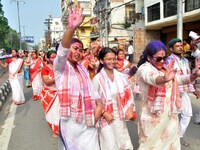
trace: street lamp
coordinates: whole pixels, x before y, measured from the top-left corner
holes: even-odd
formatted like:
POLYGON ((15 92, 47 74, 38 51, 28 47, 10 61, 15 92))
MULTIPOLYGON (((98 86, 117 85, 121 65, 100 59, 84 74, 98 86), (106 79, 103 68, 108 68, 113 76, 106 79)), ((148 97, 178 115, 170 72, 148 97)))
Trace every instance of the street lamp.
POLYGON ((20 49, 21 51, 21 34, 20 21, 20 17, 19 8, 19 4, 21 1, 24 5, 25 3, 25 1, 19 0, 11 0, 11 2, 16 2, 17 4, 18 17, 18 21, 19 33, 19 37, 20 49))

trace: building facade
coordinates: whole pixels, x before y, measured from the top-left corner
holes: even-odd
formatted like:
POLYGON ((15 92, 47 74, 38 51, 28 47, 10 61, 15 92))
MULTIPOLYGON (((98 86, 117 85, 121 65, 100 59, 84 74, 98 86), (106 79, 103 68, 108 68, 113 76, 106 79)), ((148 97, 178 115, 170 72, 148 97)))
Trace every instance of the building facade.
MULTIPOLYGON (((141 14, 134 30, 134 32, 135 55, 139 56, 148 42, 151 40, 153 40, 157 39, 162 41, 167 45, 170 39, 177 37, 177 0, 137 0, 135 1, 136 7, 136 14, 141 14), (139 38, 143 36, 143 39, 139 38), (141 45, 142 42, 142 47, 141 45)), ((188 39, 188 35, 190 31, 194 31, 198 33, 200 33, 200 1, 198 0, 179 0, 183 2, 182 3, 183 13, 182 11, 183 19, 183 39, 188 39)), ((140 57, 135 57, 138 58, 140 57)))
POLYGON ((94 12, 96 16, 98 19, 98 24, 97 28, 99 33, 99 36, 102 40, 102 45, 111 47, 124 43, 124 44, 129 41, 133 41, 133 31, 135 19, 134 20, 135 12, 135 6, 134 1, 130 0, 97 0, 94 6, 94 12))
POLYGON ((51 39, 51 45, 52 47, 56 47, 56 46, 61 40, 63 36, 63 29, 64 31, 63 25, 61 21, 61 18, 52 18, 50 28, 51 37, 50 35, 51 39))
POLYGON ((75 35, 76 37, 81 39, 83 43, 85 48, 88 47, 88 46, 90 42, 90 34, 92 29, 91 25, 92 15, 92 7, 90 7, 94 4, 92 4, 93 0, 61 0, 61 8, 62 12, 61 16, 61 20, 65 29, 67 28, 68 20, 67 21, 68 14, 68 10, 69 6, 74 6, 74 5, 79 3, 80 7, 84 8, 83 14, 86 16, 84 21, 81 25, 77 30, 75 33, 75 35))

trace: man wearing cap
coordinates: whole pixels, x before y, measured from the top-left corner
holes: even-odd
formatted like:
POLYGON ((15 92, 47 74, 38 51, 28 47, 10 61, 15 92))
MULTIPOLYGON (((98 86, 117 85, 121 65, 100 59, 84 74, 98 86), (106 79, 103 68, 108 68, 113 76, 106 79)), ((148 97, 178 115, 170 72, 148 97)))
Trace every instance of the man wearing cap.
POLYGON ((181 112, 179 113, 181 114, 180 121, 180 137, 181 144, 187 147, 191 145, 186 141, 183 139, 183 135, 184 135, 188 126, 189 125, 192 114, 192 109, 190 97, 189 98, 188 92, 194 92, 195 90, 192 83, 199 75, 198 74, 198 70, 196 70, 194 74, 191 74, 188 60, 182 56, 183 50, 183 44, 180 38, 173 38, 169 43, 169 48, 172 53, 167 59, 166 62, 166 64, 170 63, 171 60, 175 60, 174 69, 177 69, 176 78, 176 79, 181 81, 177 83, 183 83, 181 84, 183 85, 179 84, 179 90, 181 98, 182 108, 181 112))
MULTIPOLYGON (((196 33, 192 31, 190 31, 189 36, 191 37, 192 41, 191 42, 192 50, 192 54, 191 55, 196 58, 200 58, 200 36, 196 33)), ((193 123, 200 125, 200 110, 199 113, 196 114, 195 122, 193 123)), ((198 94, 197 97, 198 98, 199 98, 198 94)))

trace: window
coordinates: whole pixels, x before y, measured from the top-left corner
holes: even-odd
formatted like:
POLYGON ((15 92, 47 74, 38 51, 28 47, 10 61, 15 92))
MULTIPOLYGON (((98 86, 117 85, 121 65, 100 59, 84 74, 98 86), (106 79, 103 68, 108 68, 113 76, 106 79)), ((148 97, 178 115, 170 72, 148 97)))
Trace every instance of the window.
POLYGON ((164 18, 172 16, 177 14, 177 1, 175 0, 164 0, 164 18))
POLYGON ((85 33, 85 29, 81 29, 81 33, 85 33))
POLYGON ((79 3, 80 7, 86 9, 90 9, 90 2, 84 1, 79 1, 79 3))
POLYGON ((186 0, 185 3, 185 12, 187 12, 200 8, 200 0, 186 0))
POLYGON ((147 7, 148 15, 148 22, 155 21, 155 20, 159 20, 160 18, 160 3, 158 3, 149 7, 147 7))

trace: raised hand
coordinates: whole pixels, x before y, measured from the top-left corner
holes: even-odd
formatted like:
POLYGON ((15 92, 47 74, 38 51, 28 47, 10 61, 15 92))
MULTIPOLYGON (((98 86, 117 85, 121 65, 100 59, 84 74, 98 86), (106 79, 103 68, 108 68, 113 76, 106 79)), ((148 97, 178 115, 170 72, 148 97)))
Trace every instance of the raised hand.
POLYGON ((83 8, 79 8, 81 7, 79 5, 75 5, 74 9, 72 9, 71 5, 69 9, 68 24, 68 28, 74 30, 79 26, 80 26, 83 21, 85 17, 85 16, 82 15, 83 11, 83 8))
POLYGON ((173 59, 170 63, 169 65, 165 66, 166 71, 165 72, 165 76, 164 77, 166 82, 170 81, 170 80, 174 79, 174 78, 176 74, 177 70, 175 69, 174 68, 175 59, 173 59))

